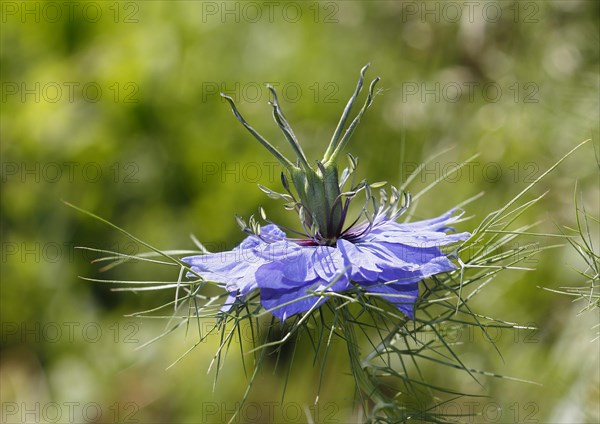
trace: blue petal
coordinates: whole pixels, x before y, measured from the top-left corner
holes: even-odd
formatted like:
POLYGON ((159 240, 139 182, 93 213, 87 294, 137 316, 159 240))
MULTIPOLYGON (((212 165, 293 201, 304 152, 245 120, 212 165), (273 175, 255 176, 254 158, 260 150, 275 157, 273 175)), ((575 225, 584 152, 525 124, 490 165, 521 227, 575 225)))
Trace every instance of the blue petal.
POLYGON ((463 213, 455 215, 458 209, 454 208, 439 216, 434 218, 406 223, 396 223, 398 222, 388 220, 383 222, 381 226, 374 228, 373 233, 382 232, 386 232, 390 230, 390 227, 396 228, 400 228, 404 231, 444 231, 461 217, 463 213))
POLYGON ((222 306, 220 310, 222 312, 228 312, 232 307, 235 303, 238 297, 238 294, 230 293, 229 294, 222 306))
POLYGON ((270 243, 277 241, 284 240, 286 237, 286 235, 280 228, 273 224, 269 224, 261 227, 260 235, 262 239, 270 243))
MULTIPOLYGON (((242 298, 257 287, 255 275, 256 269, 267 262, 258 253, 269 244, 263 240, 274 241, 285 239, 285 234, 276 226, 271 224, 261 228, 261 237, 252 235, 243 240, 237 247, 230 251, 186 257, 181 260, 190 265, 191 269, 200 275, 206 280, 225 284, 227 289, 231 293, 240 293, 242 298)), ((193 278, 194 274, 188 273, 188 278, 193 278)))
POLYGON ((307 311, 317 304, 319 305, 325 301, 316 295, 311 295, 309 291, 325 291, 342 292, 348 288, 348 274, 343 256, 338 249, 327 246, 286 246, 287 241, 270 245, 270 257, 276 259, 260 267, 256 273, 256 279, 260 292, 261 302, 264 308, 269 310, 275 308, 271 313, 283 320, 292 315, 307 311))
POLYGON ((371 237, 365 240, 372 241, 387 242, 408 245, 421 248, 436 247, 442 246, 465 240, 470 237, 470 233, 447 234, 443 232, 427 231, 428 230, 413 231, 409 232, 402 229, 396 229, 390 228, 388 231, 380 233, 372 234, 371 237))
POLYGON ((403 312, 410 317, 414 316, 413 305, 418 295, 418 281, 433 275, 454 270, 455 266, 444 254, 439 247, 470 238, 470 233, 445 234, 449 224, 455 222, 459 216, 454 216, 455 211, 451 210, 440 217, 408 224, 400 224, 393 221, 379 220, 371 232, 354 243, 342 239, 337 241, 337 245, 350 269, 350 279, 362 285, 369 292, 391 295, 383 297, 393 303, 403 312), (395 295, 401 295, 399 300, 395 295))
POLYGON ((418 277, 408 277, 408 278, 399 282, 390 282, 378 281, 374 283, 367 283, 363 284, 367 293, 383 294, 383 296, 377 296, 383 298, 395 305, 399 310, 412 319, 414 318, 414 304, 418 295, 418 281, 422 278, 418 277))
POLYGON ((389 262, 391 258, 380 250, 376 244, 367 245, 358 243, 356 244, 341 239, 337 241, 337 246, 344 257, 347 265, 350 269, 350 279, 357 281, 377 281, 379 274, 384 270, 383 266, 389 262))
POLYGON ((323 303, 327 299, 322 299, 316 295, 311 295, 306 291, 319 286, 319 280, 300 282, 286 279, 279 263, 271 263, 263 266, 256 272, 256 276, 260 289, 261 305, 282 321, 293 315, 310 310, 310 309, 323 303))
POLYGON ((413 272, 419 274, 424 278, 435 274, 449 271, 455 269, 454 265, 438 248, 434 247, 421 248, 419 247, 390 243, 379 243, 379 246, 386 249, 390 254, 391 259, 387 266, 383 267, 382 278, 395 279, 399 278, 395 272, 396 270, 413 272))
POLYGON ((286 278, 298 282, 317 279, 317 275, 315 269, 311 266, 307 253, 309 248, 305 248, 295 243, 284 240, 267 245, 257 254, 268 263, 280 264, 280 268, 286 278))

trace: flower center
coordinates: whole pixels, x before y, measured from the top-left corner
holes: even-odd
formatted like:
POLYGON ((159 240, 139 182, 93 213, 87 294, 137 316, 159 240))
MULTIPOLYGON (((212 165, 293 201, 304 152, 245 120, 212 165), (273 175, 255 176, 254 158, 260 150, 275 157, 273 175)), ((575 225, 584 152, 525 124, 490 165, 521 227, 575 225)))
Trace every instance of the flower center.
POLYGON ((338 175, 338 162, 342 152, 365 112, 371 105, 375 94, 374 89, 379 80, 378 76, 370 83, 367 96, 361 109, 351 122, 347 124, 352 107, 363 87, 364 75, 369 65, 368 64, 361 69, 359 81, 353 94, 347 104, 322 159, 313 165, 310 164, 293 131, 284 116, 279 104, 275 89, 271 86, 267 86, 272 96, 270 103, 274 119, 296 155, 295 163, 289 160, 247 123, 237 109, 231 97, 221 94, 230 105, 235 116, 254 137, 275 156, 285 169, 282 175, 282 183, 287 193, 280 193, 258 186, 271 197, 280 198, 286 201, 286 208, 297 212, 305 234, 311 242, 320 245, 334 246, 339 238, 356 240, 368 233, 382 213, 390 213, 389 207, 392 203, 395 207, 399 198, 397 190, 392 187, 392 201, 388 205, 386 192, 381 193, 381 204, 372 194, 372 190, 386 183, 369 184, 364 180, 355 185, 354 172, 358 162, 352 155, 348 154, 350 165, 338 175), (346 227, 346 220, 350 203, 361 190, 366 193, 366 201, 357 219, 346 227), (372 203, 372 212, 366 210, 372 203), (293 187, 292 189, 288 180, 288 175, 293 187), (349 189, 344 191, 348 183, 349 189))

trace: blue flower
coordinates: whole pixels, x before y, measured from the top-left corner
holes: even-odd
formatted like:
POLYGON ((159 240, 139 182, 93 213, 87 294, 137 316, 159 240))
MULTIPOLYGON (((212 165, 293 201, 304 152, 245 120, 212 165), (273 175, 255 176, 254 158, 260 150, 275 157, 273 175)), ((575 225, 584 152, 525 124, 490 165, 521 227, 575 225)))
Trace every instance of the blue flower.
POLYGON ((455 269, 455 265, 441 252, 440 247, 467 239, 470 233, 447 234, 449 227, 458 217, 452 210, 439 217, 412 223, 400 224, 384 215, 371 223, 365 222, 352 231, 348 231, 339 238, 334 246, 317 244, 312 239, 290 239, 274 223, 261 228, 260 235, 251 235, 232 251, 189 257, 182 259, 207 280, 223 283, 230 295, 223 309, 228 310, 236 298, 243 300, 255 289, 259 289, 261 305, 281 320, 293 315, 318 307, 327 300, 326 292, 342 293, 358 285, 368 294, 381 297, 392 303, 410 318, 414 318, 414 304, 418 296, 418 282, 429 276, 455 269))
MULTIPOLYGON (((301 238, 290 238, 278 227, 271 223, 261 228, 252 216, 249 225, 240 220, 242 229, 251 235, 232 251, 184 258, 193 271, 207 280, 224 284, 230 296, 223 307, 228 311, 238 298, 241 302, 254 290, 259 289, 262 306, 281 319, 316 308, 326 301, 329 293, 341 293, 359 286, 369 295, 378 296, 392 303, 407 316, 414 318, 414 304, 418 295, 418 282, 432 275, 453 270, 456 266, 441 252, 440 247, 469 238, 469 233, 448 234, 449 227, 457 218, 452 210, 437 218, 401 225, 395 221, 409 207, 410 195, 404 192, 402 207, 398 207, 401 200, 398 190, 392 187, 390 196, 382 189, 378 199, 371 192, 386 183, 369 184, 366 180, 355 183, 356 158, 348 154, 349 166, 338 174, 339 158, 364 113, 372 103, 378 78, 371 82, 366 100, 355 118, 346 126, 353 105, 362 88, 367 65, 362 68, 357 86, 345 109, 322 159, 311 163, 305 154, 281 110, 274 88, 269 86, 272 98, 273 117, 297 157, 295 161, 288 159, 246 122, 230 97, 223 95, 230 105, 235 116, 243 125, 284 167, 281 178, 286 193, 279 193, 264 187, 260 187, 269 197, 284 199, 286 209, 297 211, 302 227, 301 238), (348 220, 351 202, 363 192, 367 198, 355 220, 348 220)), ((267 219, 261 208, 261 217, 267 219)))

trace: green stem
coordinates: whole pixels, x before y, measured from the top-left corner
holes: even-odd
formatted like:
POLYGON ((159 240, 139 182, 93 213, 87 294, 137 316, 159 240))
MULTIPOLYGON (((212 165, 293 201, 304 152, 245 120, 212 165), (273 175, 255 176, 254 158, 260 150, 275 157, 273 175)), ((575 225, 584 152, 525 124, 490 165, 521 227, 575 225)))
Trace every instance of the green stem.
POLYGON ((384 395, 373 382, 373 379, 363 365, 359 348, 354 328, 354 318, 348 310, 348 305, 341 306, 343 300, 337 299, 338 308, 340 305, 343 319, 340 322, 340 326, 342 327, 347 346, 351 370, 353 376, 364 406, 363 392, 369 399, 374 402, 376 407, 386 410, 394 403, 384 395))

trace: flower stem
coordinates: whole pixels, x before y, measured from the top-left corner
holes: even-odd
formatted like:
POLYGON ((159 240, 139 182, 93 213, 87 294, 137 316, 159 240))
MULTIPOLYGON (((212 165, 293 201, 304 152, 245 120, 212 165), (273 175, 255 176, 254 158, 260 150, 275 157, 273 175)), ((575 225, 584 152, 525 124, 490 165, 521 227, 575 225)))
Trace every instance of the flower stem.
POLYGON ((373 380, 373 378, 364 367, 355 333, 354 324, 355 319, 348 310, 348 305, 342 306, 342 299, 337 299, 343 318, 339 323, 342 328, 348 351, 351 371, 358 389, 361 400, 364 406, 366 399, 363 398, 363 394, 367 396, 367 399, 373 402, 376 410, 382 410, 387 412, 388 409, 392 408, 395 403, 384 394, 377 386, 373 380))

